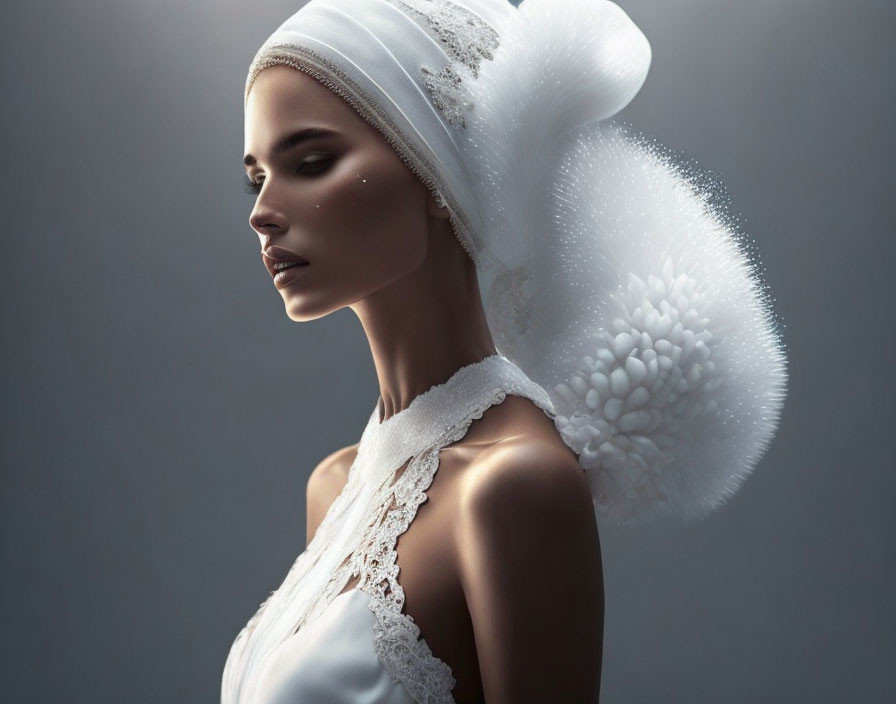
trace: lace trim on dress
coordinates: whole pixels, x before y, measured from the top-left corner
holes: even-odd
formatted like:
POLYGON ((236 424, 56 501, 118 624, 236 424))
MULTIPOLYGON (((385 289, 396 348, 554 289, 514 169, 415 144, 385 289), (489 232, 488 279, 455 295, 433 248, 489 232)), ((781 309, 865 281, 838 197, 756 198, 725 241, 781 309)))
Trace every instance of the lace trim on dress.
POLYGON ((449 665, 433 655, 412 617, 403 613, 405 593, 398 581, 396 543, 412 522, 438 469, 440 449, 462 438, 474 420, 481 418, 486 410, 512 394, 529 398, 554 420, 554 407, 546 391, 500 354, 459 370, 450 380, 417 397, 408 409, 377 425, 378 408, 373 413, 361 441, 357 457, 349 471, 346 484, 330 506, 307 549, 298 556, 279 589, 270 594, 235 639, 224 673, 222 702, 250 702, 257 683, 258 666, 274 646, 318 617, 355 577, 360 577, 356 586, 371 597, 369 605, 374 615, 374 648, 383 667, 395 681, 402 682, 415 701, 430 704, 453 704, 452 690, 456 682, 449 665), (304 578, 331 546, 330 542, 341 529, 350 529, 351 552, 329 573, 300 616, 290 623, 287 612, 306 585, 304 578), (355 501, 363 501, 367 508, 359 522, 345 523, 355 501), (363 471, 381 463, 386 467, 397 467, 379 480, 375 474, 362 475, 363 471), (360 493, 369 485, 370 496, 360 493))
POLYGON ((411 615, 403 613, 405 598, 403 587, 399 584, 396 546, 398 537, 408 529, 420 506, 426 499, 426 491, 432 483, 438 464, 438 447, 418 455, 395 485, 394 504, 385 515, 381 526, 371 535, 369 544, 363 546, 365 577, 359 587, 371 595, 370 608, 377 618, 374 628, 374 648, 381 663, 393 678, 403 683, 416 702, 431 704, 453 704, 454 700, 451 693, 456 681, 447 663, 434 656, 427 642, 420 638, 420 630, 411 615))
POLYGON ((459 423, 448 429, 432 447, 420 453, 392 486, 394 490, 390 507, 381 513, 355 554, 353 574, 363 574, 359 587, 371 595, 370 608, 377 617, 374 646, 381 663, 391 676, 404 684, 416 702, 423 704, 455 704, 451 694, 456 682, 449 666, 433 654, 427 642, 420 638, 420 630, 411 615, 403 613, 405 593, 399 582, 396 546, 399 536, 407 530, 421 505, 427 498, 426 492, 431 485, 439 465, 439 453, 443 447, 464 437, 473 421, 480 419, 488 408, 502 402, 510 392, 530 398, 553 419, 553 405, 531 391, 531 385, 510 383, 504 388, 494 388, 487 397, 480 397, 469 403, 466 417, 459 423))

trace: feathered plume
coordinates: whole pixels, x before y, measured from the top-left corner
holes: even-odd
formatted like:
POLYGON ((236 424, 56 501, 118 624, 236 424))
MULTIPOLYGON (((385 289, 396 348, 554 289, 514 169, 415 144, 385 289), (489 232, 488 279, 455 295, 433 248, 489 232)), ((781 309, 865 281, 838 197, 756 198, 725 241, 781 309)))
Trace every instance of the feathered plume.
POLYGON ((551 393, 557 412, 557 427, 588 473, 598 516, 619 523, 637 523, 662 513, 695 519, 724 503, 753 469, 776 431, 786 391, 786 361, 768 296, 745 240, 713 197, 708 173, 680 165, 660 147, 606 120, 627 105, 643 84, 650 61, 650 48, 642 33, 616 4, 603 0, 526 0, 501 28, 501 43, 472 86, 474 108, 467 118, 465 146, 487 217, 485 245, 503 267, 484 287, 489 321, 499 349, 551 393))

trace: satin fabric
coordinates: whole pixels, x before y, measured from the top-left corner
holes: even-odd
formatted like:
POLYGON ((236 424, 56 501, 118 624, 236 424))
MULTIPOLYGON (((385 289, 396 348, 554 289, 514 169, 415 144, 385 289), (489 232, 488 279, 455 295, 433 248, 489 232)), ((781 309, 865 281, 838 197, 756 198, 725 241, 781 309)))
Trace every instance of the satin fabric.
POLYGON ((316 704, 413 704, 413 699, 404 685, 392 679, 379 661, 373 646, 373 628, 375 616, 369 606, 370 596, 356 587, 335 597, 323 613, 272 652, 261 674, 256 704, 293 704, 306 702, 316 704))

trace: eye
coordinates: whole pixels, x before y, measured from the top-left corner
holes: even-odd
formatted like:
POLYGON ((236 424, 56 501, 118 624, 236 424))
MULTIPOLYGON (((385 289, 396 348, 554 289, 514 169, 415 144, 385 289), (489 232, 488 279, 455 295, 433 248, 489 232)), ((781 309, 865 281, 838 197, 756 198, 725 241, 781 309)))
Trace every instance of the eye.
POLYGON ((333 160, 331 157, 325 155, 321 155, 317 158, 311 158, 303 161, 296 170, 296 174, 305 173, 317 173, 326 170, 327 168, 333 160))
MULTIPOLYGON (((295 170, 295 174, 314 174, 321 173, 327 170, 333 161, 332 157, 324 155, 317 158, 312 158, 304 160, 295 170)), ((263 185, 263 179, 256 182, 246 176, 244 183, 245 192, 258 196, 263 185)))

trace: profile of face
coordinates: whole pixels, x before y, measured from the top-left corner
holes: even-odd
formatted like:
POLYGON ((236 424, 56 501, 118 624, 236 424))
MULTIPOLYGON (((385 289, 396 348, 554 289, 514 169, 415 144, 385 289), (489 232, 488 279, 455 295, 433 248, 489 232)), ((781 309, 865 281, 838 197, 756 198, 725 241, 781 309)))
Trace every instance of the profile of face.
POLYGON ((262 251, 269 250, 288 259, 287 252, 309 263, 286 272, 288 284, 275 279, 290 318, 297 321, 312 320, 359 301, 419 268, 427 255, 429 233, 435 226, 448 227, 448 210, 438 207, 428 189, 398 156, 379 131, 359 116, 349 104, 307 74, 287 66, 275 65, 261 70, 251 88, 245 111, 245 163, 247 176, 257 194, 249 223, 259 236, 262 251))

